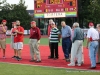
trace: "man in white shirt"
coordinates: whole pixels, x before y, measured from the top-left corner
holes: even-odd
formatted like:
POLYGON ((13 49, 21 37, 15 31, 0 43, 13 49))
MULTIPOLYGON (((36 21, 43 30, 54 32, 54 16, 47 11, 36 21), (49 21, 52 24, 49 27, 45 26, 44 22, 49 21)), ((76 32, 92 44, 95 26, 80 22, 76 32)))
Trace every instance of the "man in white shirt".
POLYGON ((94 25, 91 21, 89 24, 89 29, 87 33, 87 48, 89 44, 89 53, 91 64, 90 70, 91 69, 95 69, 96 67, 96 53, 98 49, 98 44, 99 34, 97 30, 95 28, 94 30, 94 25))

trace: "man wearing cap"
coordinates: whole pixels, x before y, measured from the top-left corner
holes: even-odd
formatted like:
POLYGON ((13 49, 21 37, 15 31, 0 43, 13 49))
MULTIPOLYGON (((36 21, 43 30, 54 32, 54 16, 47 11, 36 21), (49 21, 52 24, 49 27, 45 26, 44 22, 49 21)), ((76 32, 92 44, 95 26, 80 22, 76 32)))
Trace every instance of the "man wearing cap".
POLYGON ((54 59, 58 59, 59 58, 58 55, 58 45, 60 38, 60 34, 59 30, 56 26, 54 22, 51 23, 52 28, 50 32, 50 37, 49 37, 51 45, 51 49, 50 47, 51 51, 51 55, 49 56, 52 56, 48 58, 51 59, 53 58, 54 59))
POLYGON ((39 47, 39 42, 41 37, 40 30, 37 26, 36 28, 36 23, 37 22, 33 21, 31 23, 30 35, 30 39, 29 43, 30 49, 31 58, 30 62, 34 62, 35 61, 37 63, 41 62, 40 54, 39 47), (36 55, 36 60, 34 56, 36 55))
POLYGON ((7 26, 6 25, 7 21, 6 20, 2 20, 2 24, 0 24, 0 51, 2 48, 3 52, 3 57, 5 60, 5 55, 6 43, 6 36, 7 26))
POLYGON ((98 49, 98 45, 99 35, 98 31, 95 29, 94 30, 94 25, 91 21, 89 24, 89 29, 87 33, 87 47, 89 47, 89 53, 91 64, 90 70, 91 69, 95 69, 96 67, 96 53, 98 49))
POLYGON ((65 59, 68 63, 70 61, 69 54, 70 50, 69 52, 71 44, 71 30, 70 26, 66 25, 65 21, 63 21, 61 22, 62 30, 61 28, 62 40, 62 46, 64 54, 65 59))
POLYGON ((21 56, 21 52, 23 48, 24 35, 24 28, 20 25, 20 21, 18 19, 16 22, 16 29, 13 31, 17 34, 14 36, 14 48, 16 51, 16 58, 18 61, 22 59, 21 56))
POLYGON ((17 52, 14 48, 14 36, 17 34, 15 33, 16 27, 16 22, 12 22, 12 26, 11 33, 11 48, 14 49, 14 54, 15 55, 11 58, 16 58, 17 55, 16 54, 17 52))

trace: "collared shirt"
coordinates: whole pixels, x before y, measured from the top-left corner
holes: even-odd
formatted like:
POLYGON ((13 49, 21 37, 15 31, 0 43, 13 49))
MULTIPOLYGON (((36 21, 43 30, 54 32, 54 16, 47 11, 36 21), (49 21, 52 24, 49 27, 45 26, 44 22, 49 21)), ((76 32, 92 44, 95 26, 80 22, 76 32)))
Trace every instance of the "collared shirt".
POLYGON ((92 38, 92 40, 98 40, 99 38, 99 34, 97 30, 93 28, 90 28, 87 33, 87 38, 92 38))
MULTIPOLYGON (((1 25, 0 27, 0 39, 5 39, 6 37, 6 33, 3 32, 3 29, 1 25)), ((7 32, 7 26, 4 26, 4 27, 7 32)))
POLYGON ((67 26, 63 27, 62 26, 61 35, 62 33, 62 38, 71 37, 71 30, 70 26, 65 25, 67 26))
POLYGON ((60 32, 58 28, 54 27, 56 28, 52 28, 50 33, 50 37, 48 38, 50 38, 50 42, 53 43, 58 43, 59 41, 59 36, 60 32))
POLYGON ((74 35, 72 41, 73 42, 76 40, 83 40, 84 38, 84 34, 82 29, 78 27, 74 29, 74 35))
MULTIPOLYGON (((24 40, 24 34, 23 34, 16 33, 18 34, 14 36, 14 40, 15 44, 17 42, 23 42, 24 40)), ((24 33, 24 28, 22 26, 18 26, 20 27, 14 29, 14 30, 18 30, 19 32, 23 32, 24 33)))
POLYGON ((35 28, 31 28, 30 31, 30 39, 35 39, 40 40, 41 36, 40 29, 37 27, 33 27, 35 28))

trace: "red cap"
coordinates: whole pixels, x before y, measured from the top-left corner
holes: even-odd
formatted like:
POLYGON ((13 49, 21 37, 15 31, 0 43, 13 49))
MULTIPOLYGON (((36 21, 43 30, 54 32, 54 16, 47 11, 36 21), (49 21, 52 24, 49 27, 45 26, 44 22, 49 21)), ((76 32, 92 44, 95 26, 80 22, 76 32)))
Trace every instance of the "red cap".
POLYGON ((12 22, 12 24, 16 24, 16 22, 12 22))
POLYGON ((2 20, 2 22, 8 22, 6 20, 2 20))
POLYGON ((91 22, 90 21, 89 26, 93 26, 95 25, 91 22))
POLYGON ((32 21, 31 24, 36 24, 36 22, 34 21, 32 21))

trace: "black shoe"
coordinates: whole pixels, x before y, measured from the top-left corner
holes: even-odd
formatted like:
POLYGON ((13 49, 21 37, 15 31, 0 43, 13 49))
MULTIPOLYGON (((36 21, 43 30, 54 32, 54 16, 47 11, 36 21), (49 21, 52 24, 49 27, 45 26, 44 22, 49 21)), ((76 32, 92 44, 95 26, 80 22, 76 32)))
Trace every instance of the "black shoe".
POLYGON ((55 57, 48 57, 48 59, 53 59, 55 57))
POLYGON ((14 58, 16 58, 16 56, 11 57, 14 58))
POLYGON ((17 56, 16 55, 16 60, 20 61, 21 60, 23 59, 21 58, 17 56))
POLYGON ((97 67, 89 67, 89 69, 95 69, 97 67))
POLYGON ((48 56, 49 59, 51 56, 48 56))
POLYGON ((100 64, 100 62, 95 63, 98 64, 100 64))
POLYGON ((70 59, 66 59, 66 62, 70 62, 70 59))

